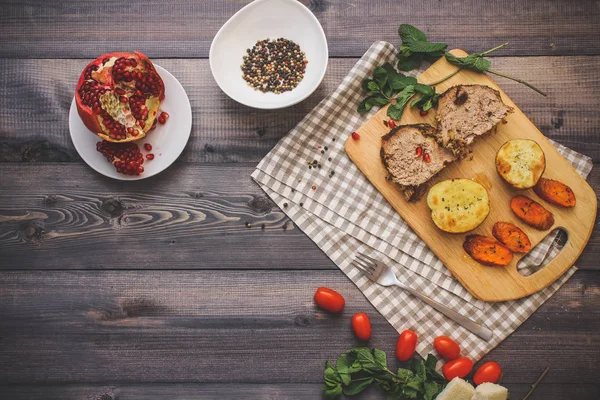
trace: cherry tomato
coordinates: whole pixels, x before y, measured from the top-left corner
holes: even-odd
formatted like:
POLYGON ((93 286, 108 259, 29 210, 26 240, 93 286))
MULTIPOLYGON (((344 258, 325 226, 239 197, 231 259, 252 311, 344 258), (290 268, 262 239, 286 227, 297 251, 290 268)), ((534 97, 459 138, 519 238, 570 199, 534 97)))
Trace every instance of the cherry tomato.
POLYGON ((331 289, 324 287, 319 287, 316 291, 314 296, 314 300, 316 304, 322 308, 327 311, 334 312, 340 312, 343 310, 345 303, 343 296, 337 292, 331 289))
POLYGON ((477 385, 487 382, 494 383, 498 383, 501 377, 502 373, 501 366, 497 363, 492 361, 485 363, 478 368, 473 378, 474 383, 477 385))
POLYGON ((456 377, 463 378, 468 375, 471 371, 473 367, 473 362, 469 358, 465 357, 462 357, 449 361, 442 367, 442 371, 446 379, 449 381, 456 377))
POLYGON ((398 359, 402 361, 406 361, 411 358, 415 351, 416 346, 417 342, 417 334, 410 330, 404 330, 400 335, 397 341, 396 346, 396 355, 398 359))
POLYGON ((460 347, 451 338, 444 336, 437 336, 434 341, 434 346, 438 354, 444 358, 448 360, 452 360, 458 358, 460 354, 460 347))
POLYGON ((352 318, 352 324, 353 330, 357 338, 363 341, 368 341, 371 337, 372 332, 370 320, 367 314, 362 312, 355 314, 352 318))

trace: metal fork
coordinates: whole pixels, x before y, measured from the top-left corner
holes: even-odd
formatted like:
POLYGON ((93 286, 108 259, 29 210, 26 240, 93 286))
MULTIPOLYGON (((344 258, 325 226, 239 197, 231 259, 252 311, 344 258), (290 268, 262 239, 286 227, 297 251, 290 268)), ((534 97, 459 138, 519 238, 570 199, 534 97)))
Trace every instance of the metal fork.
POLYGON ((477 323, 449 308, 422 294, 400 282, 391 268, 378 261, 371 257, 359 252, 352 264, 367 276, 367 278, 383 286, 396 286, 402 288, 443 314, 478 336, 487 341, 492 338, 493 332, 488 328, 477 323))

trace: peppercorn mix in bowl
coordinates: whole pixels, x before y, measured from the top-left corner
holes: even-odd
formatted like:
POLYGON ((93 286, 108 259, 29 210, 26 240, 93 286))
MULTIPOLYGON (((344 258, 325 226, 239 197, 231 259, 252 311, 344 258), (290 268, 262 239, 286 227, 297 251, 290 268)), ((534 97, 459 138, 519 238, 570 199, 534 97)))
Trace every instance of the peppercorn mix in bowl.
POLYGON ((328 52, 327 43, 322 27, 314 15, 301 3, 295 0, 256 0, 243 8, 224 24, 213 40, 209 55, 212 74, 219 87, 230 97, 240 103, 254 108, 269 109, 283 108, 300 102, 314 92, 323 79, 328 64, 328 52))

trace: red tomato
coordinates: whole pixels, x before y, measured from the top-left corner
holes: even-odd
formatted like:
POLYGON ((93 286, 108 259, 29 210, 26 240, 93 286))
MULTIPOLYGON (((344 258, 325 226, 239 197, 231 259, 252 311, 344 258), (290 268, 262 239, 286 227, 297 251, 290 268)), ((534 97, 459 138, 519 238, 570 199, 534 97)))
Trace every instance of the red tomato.
POLYGON ((319 287, 316 291, 314 296, 314 300, 316 304, 322 308, 327 311, 334 312, 340 312, 343 310, 345 303, 344 297, 337 292, 331 289, 324 287, 319 287))
POLYGON ((473 367, 473 362, 469 358, 465 357, 462 357, 449 361, 442 367, 442 371, 446 379, 449 381, 456 377, 463 378, 468 375, 471 371, 473 367))
POLYGON ((460 347, 451 338, 444 336, 440 336, 435 338, 434 342, 434 346, 438 354, 444 358, 451 360, 458 358, 460 354, 460 347))
POLYGON ((501 366, 497 363, 492 361, 483 364, 479 367, 474 376, 473 380, 476 385, 487 382, 494 383, 498 383, 501 377, 502 373, 501 366))
POLYGON ((397 341, 396 346, 396 355, 398 359, 402 361, 406 361, 411 358, 415 351, 416 346, 417 342, 417 334, 410 330, 404 330, 400 335, 397 341))
POLYGON ((372 332, 370 320, 367 314, 362 312, 355 314, 352 318, 352 326, 355 334, 357 338, 363 341, 368 341, 371 337, 372 332))

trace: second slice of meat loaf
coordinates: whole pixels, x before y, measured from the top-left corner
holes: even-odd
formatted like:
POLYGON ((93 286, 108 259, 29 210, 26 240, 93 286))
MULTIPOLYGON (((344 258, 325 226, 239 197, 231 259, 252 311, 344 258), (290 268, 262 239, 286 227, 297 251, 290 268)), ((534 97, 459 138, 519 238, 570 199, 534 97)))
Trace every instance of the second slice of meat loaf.
POLYGON ((501 120, 514 111, 513 108, 503 103, 499 92, 491 87, 483 85, 458 85, 450 88, 440 96, 438 107, 436 115, 438 144, 450 150, 458 157, 462 158, 469 152, 468 145, 472 143, 475 138, 491 131, 501 120))
POLYGON ((423 193, 424 184, 426 183, 449 163, 456 159, 452 152, 440 147, 436 141, 436 129, 429 124, 400 125, 382 137, 382 146, 380 151, 381 159, 389 174, 390 180, 401 186, 404 195, 407 200, 417 200, 423 193))

